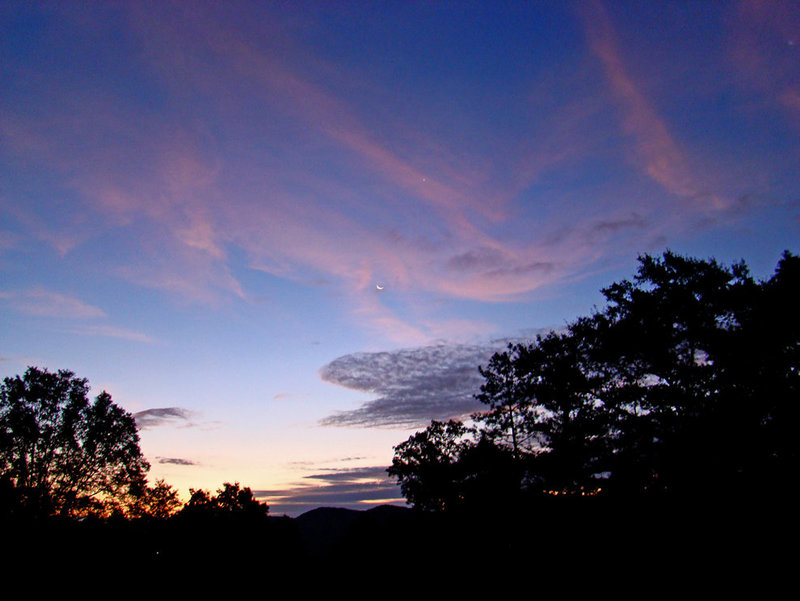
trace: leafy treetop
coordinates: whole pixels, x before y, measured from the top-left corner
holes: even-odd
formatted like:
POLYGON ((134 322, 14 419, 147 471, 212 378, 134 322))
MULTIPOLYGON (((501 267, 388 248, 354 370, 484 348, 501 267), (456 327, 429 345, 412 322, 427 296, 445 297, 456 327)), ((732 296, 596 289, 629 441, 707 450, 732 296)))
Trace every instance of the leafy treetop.
POLYGON ((728 267, 667 252, 660 257, 641 256, 636 276, 603 289, 607 306, 529 344, 510 345, 505 352, 495 354, 481 373, 485 380, 477 397, 488 409, 472 415, 470 428, 457 422, 435 423, 396 447, 390 474, 397 478, 409 502, 418 508, 439 510, 487 499, 487 487, 514 492, 510 496, 546 494, 693 495, 784 489, 798 469, 798 440, 793 431, 800 405, 800 259, 786 251, 769 281, 755 282, 744 263, 728 267), (507 480, 505 487, 497 484, 500 473, 507 480))
POLYGON ((30 366, 22 377, 5 378, 0 388, 0 474, 14 488, 24 504, 33 511, 72 514, 103 510, 125 498, 135 488, 143 486, 149 465, 141 453, 136 423, 130 414, 115 404, 108 393, 102 392, 91 402, 88 397, 89 386, 86 379, 77 378, 72 371, 60 370, 56 373, 30 366))

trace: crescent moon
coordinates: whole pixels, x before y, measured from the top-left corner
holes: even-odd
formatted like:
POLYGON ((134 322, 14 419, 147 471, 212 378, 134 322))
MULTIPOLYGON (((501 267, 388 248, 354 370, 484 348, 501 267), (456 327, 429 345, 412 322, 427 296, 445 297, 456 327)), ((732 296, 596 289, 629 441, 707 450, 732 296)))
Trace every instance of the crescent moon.
POLYGON ((376 285, 376 289, 378 290, 382 290, 385 288, 379 285, 376 285))

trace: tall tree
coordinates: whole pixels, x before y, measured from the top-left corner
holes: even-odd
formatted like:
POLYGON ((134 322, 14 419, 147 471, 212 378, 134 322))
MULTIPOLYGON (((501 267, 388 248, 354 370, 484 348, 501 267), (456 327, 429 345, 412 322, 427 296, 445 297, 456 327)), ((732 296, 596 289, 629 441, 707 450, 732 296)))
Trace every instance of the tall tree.
POLYGON ((472 446, 470 429, 458 421, 440 422, 434 420, 429 427, 396 446, 392 465, 386 470, 390 475, 398 479, 403 494, 414 507, 424 510, 437 511, 452 509, 463 502, 463 475, 458 463, 466 449, 472 446))
MULTIPOLYGON (((485 447, 487 441, 512 455, 521 489, 588 494, 602 490, 618 495, 701 495, 788 489, 800 464, 800 444, 793 430, 800 413, 800 258, 786 252, 771 279, 756 283, 743 262, 727 268, 713 260, 703 261, 666 252, 661 257, 641 256, 636 276, 603 289, 607 306, 529 344, 519 344, 495 355, 481 372, 485 380, 478 397, 489 409, 473 415, 472 439, 485 446, 476 456, 474 443, 454 445, 452 437, 442 437, 440 424, 396 447, 395 459, 404 471, 394 470, 412 504, 427 497, 421 475, 444 461, 452 483, 470 483, 472 490, 492 472, 484 467, 495 457, 485 447)), ((498 471, 507 470, 502 453, 496 458, 498 471)), ((449 495, 465 495, 463 485, 449 495)), ((451 422, 450 431, 458 432, 458 425, 451 422)))
POLYGON ((538 336, 535 343, 510 345, 507 351, 493 356, 486 368, 479 368, 485 380, 477 399, 487 404, 489 410, 472 415, 482 434, 502 447, 510 449, 520 467, 519 480, 521 486, 529 488, 565 488, 580 487, 596 470, 600 435, 605 425, 600 394, 608 377, 592 362, 593 342, 596 338, 592 322, 583 319, 562 332, 552 332, 545 336, 538 336))
POLYGON ((0 388, 0 473, 13 484, 26 504, 41 511, 68 514, 91 510, 102 510, 105 505, 126 498, 132 487, 141 489, 149 466, 139 449, 139 438, 134 417, 113 403, 110 395, 104 391, 91 402, 88 397, 89 387, 86 379, 76 378, 72 371, 62 370, 54 373, 31 366, 22 377, 5 378, 0 388))
POLYGON ((488 410, 475 416, 483 424, 483 430, 489 438, 497 443, 510 449, 516 459, 524 452, 530 452, 540 448, 541 442, 538 433, 536 408, 531 393, 531 383, 528 371, 521 366, 528 361, 530 348, 523 345, 509 345, 505 352, 494 354, 486 367, 479 366, 479 372, 485 378, 480 391, 475 397, 488 406, 488 410))
POLYGON ((724 424, 726 456, 736 459, 725 463, 738 466, 731 476, 740 486, 762 490, 792 490, 795 475, 800 467, 800 440, 794 431, 800 417, 800 311, 800 257, 785 252, 773 276, 768 280, 743 291, 735 326, 729 329, 714 364, 718 371, 719 408, 715 417, 716 424, 724 424))
POLYGON ((722 423, 732 417, 732 403, 722 404, 724 384, 718 364, 729 354, 731 342, 741 337, 741 312, 758 305, 757 286, 743 263, 727 268, 713 260, 703 261, 666 252, 662 257, 642 256, 636 276, 603 289, 608 305, 598 318, 606 325, 599 347, 601 362, 614 370, 616 395, 610 401, 616 423, 611 444, 614 453, 611 468, 613 486, 637 491, 695 491, 701 486, 712 485, 732 459, 722 423))

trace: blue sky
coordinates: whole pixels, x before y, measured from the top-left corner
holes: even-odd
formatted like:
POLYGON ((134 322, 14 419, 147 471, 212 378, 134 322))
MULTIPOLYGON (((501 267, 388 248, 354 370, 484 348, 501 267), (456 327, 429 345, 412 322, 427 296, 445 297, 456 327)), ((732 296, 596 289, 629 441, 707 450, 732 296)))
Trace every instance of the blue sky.
POLYGON ((745 258, 756 277, 769 277, 784 249, 798 252, 800 219, 800 5, 795 2, 79 2, 9 2, 0 9, 0 376, 21 374, 28 365, 73 371, 137 416, 152 478, 162 477, 183 491, 237 481, 260 492, 278 514, 323 505, 363 507, 400 497, 381 475, 397 444, 428 422, 477 410, 478 365, 509 340, 527 340, 542 330, 561 326, 603 302, 599 288, 633 274, 639 253, 677 252, 729 263, 745 258))

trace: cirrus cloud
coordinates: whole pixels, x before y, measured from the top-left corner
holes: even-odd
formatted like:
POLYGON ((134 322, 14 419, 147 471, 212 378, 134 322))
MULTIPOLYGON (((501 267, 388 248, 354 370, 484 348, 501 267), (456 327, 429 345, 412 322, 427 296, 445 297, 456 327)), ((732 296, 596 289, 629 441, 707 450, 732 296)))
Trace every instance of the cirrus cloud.
POLYGON ((0 291, 0 300, 5 300, 17 311, 31 315, 42 317, 77 319, 93 319, 106 317, 106 313, 98 307, 86 303, 74 297, 37 287, 26 291, 0 291))

